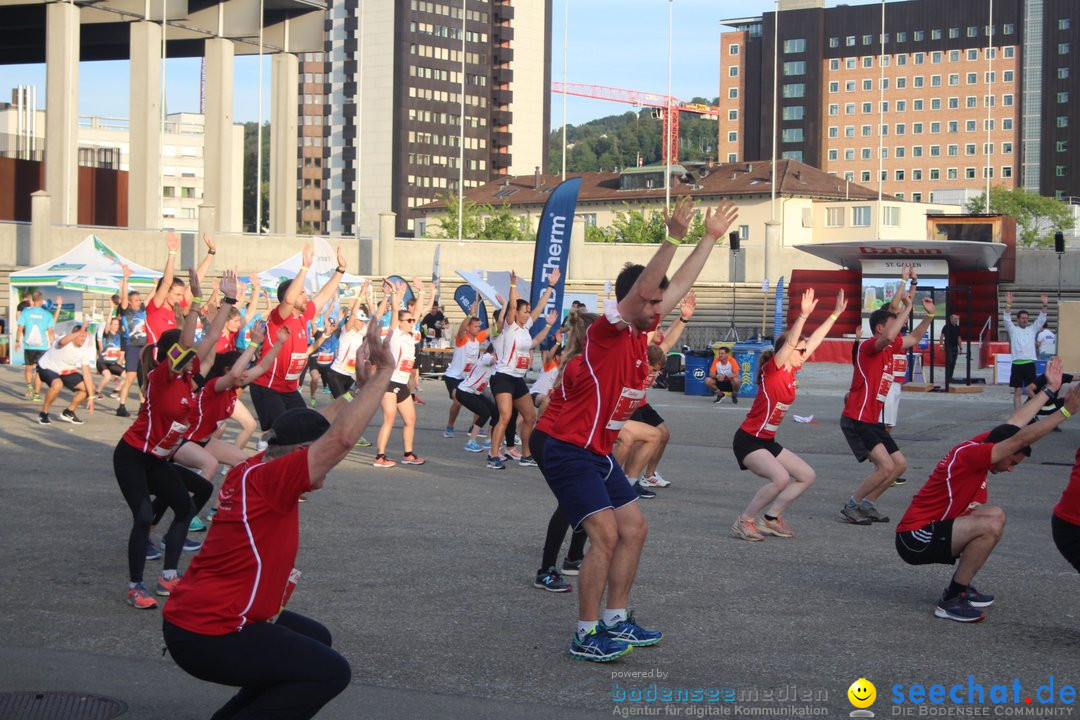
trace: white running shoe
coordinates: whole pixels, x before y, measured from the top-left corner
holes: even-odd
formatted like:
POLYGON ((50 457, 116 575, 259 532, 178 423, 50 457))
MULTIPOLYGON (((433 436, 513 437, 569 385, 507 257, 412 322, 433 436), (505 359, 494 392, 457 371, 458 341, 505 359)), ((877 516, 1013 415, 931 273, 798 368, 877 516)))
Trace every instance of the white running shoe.
MULTIPOLYGON (((655 473, 647 478, 651 487, 665 488, 671 485, 671 483, 663 478, 659 472, 653 472, 655 473)), ((643 483, 644 485, 644 478, 643 483)))
POLYGON ((652 477, 647 477, 643 475, 637 480, 641 486, 647 488, 660 487, 655 484, 652 477))

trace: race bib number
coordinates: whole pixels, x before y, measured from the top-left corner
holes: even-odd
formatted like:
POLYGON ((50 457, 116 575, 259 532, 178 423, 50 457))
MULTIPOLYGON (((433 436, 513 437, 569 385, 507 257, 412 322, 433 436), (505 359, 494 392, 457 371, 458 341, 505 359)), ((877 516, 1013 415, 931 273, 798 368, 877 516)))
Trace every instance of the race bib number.
POLYGON ((334 358, 334 353, 330 352, 319 352, 316 357, 316 363, 323 365, 328 364, 332 362, 334 358))
POLYGON ((293 381, 299 379, 307 363, 307 357, 306 353, 292 353, 290 357, 284 380, 293 381))
POLYGON ((890 371, 883 374, 879 383, 877 398, 880 402, 885 402, 894 379, 891 371, 890 371))
POLYGON ((516 358, 515 368, 519 370, 527 370, 529 367, 531 358, 531 354, 518 354, 516 358))
POLYGON ((405 373, 411 373, 413 369, 415 360, 411 358, 402 358, 399 362, 398 367, 398 371, 405 373))
POLYGON ((476 394, 480 394, 484 392, 488 385, 488 381, 486 380, 482 380, 475 385, 474 388, 476 394))
POLYGON ((151 454, 156 457, 166 458, 172 455, 179 446, 184 435, 189 428, 188 424, 174 421, 169 430, 157 445, 150 450, 151 454))
POLYGON ((775 433, 781 424, 790 406, 789 404, 782 403, 778 402, 770 414, 765 425, 765 430, 775 433))
POLYGON ((350 374, 355 373, 356 366, 356 362, 355 355, 350 355, 345 363, 345 367, 350 374))
POLYGON ((463 372, 466 374, 470 373, 475 366, 475 362, 467 362, 464 367, 464 368, 463 372))
POLYGON ((119 361, 122 355, 122 351, 120 347, 115 346, 111 346, 106 348, 103 355, 103 359, 108 363, 114 363, 119 361))
POLYGON ((908 365, 908 358, 906 354, 893 355, 893 377, 902 382, 906 377, 908 365))
POLYGON ((622 428, 625 423, 639 406, 643 403, 646 395, 645 390, 624 387, 617 402, 610 418, 606 425, 607 430, 618 430, 622 428))

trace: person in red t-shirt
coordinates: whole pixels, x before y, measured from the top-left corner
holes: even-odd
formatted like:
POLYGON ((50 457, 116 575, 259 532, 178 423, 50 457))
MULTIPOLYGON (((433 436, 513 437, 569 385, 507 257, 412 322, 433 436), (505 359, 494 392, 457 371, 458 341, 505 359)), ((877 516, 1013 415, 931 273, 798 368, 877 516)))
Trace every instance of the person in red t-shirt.
POLYGON ((647 334, 688 293, 716 243, 738 215, 733 204, 726 200, 715 213, 710 209, 704 216, 705 233, 670 281, 664 276, 695 214, 692 199, 684 196, 665 219, 669 236, 646 266, 629 265, 615 279, 616 301, 606 302, 605 313, 587 330, 582 354, 565 368, 564 381, 570 380, 566 401, 555 413, 556 397, 535 429, 547 435, 542 447, 531 442, 531 452, 542 451, 543 457, 536 460, 572 527, 584 527, 591 543, 579 575, 579 618, 569 652, 575 658, 606 663, 624 655, 634 647, 658 643, 663 634, 640 627, 626 608, 647 532, 647 523, 636 501, 637 495, 611 453, 618 432, 645 398, 643 384, 648 373, 647 334), (600 616, 600 602, 607 588, 606 607, 600 616))
MULTIPOLYGON (((263 431, 268 431, 277 417, 287 409, 307 407, 299 389, 299 380, 307 365, 309 344, 308 325, 323 308, 336 296, 339 284, 347 269, 345 254, 339 246, 337 253, 337 267, 327 283, 309 300, 305 287, 305 281, 314 259, 313 247, 308 242, 302 250, 302 264, 295 278, 283 281, 278 288, 277 294, 279 305, 269 314, 267 336, 276 336, 279 327, 288 327, 289 339, 269 371, 250 384, 251 398, 263 431)), ((260 352, 260 359, 271 349, 264 345, 260 352)))
POLYGON ((837 295, 833 310, 825 321, 807 339, 803 334, 804 326, 817 304, 814 291, 811 287, 803 292, 800 315, 788 330, 775 340, 773 352, 762 353, 758 382, 759 390, 744 421, 735 434, 732 447, 740 467, 768 480, 757 492, 743 513, 737 517, 732 529, 738 537, 750 541, 762 541, 764 532, 780 538, 792 538, 794 534, 781 514, 815 481, 815 472, 803 459, 777 442, 774 436, 795 399, 798 385, 796 375, 824 339, 846 307, 846 301, 842 289, 837 295), (759 526, 755 517, 768 506, 759 526))
POLYGON ((875 468, 855 490, 841 510, 841 519, 852 524, 868 525, 874 522, 888 522, 889 518, 879 513, 873 503, 906 471, 907 462, 885 425, 881 422, 883 405, 893 381, 893 355, 916 345, 926 333, 937 309, 929 296, 921 300, 927 315, 912 332, 901 338, 900 331, 913 309, 917 276, 911 271, 912 284, 908 291, 901 287, 895 292, 904 294, 898 312, 882 307, 871 313, 868 324, 873 334, 859 344, 856 352, 852 379, 841 420, 841 429, 857 460, 862 462, 869 458, 875 468))
MULTIPOLYGON (((993 603, 995 597, 977 591, 972 584, 974 576, 986 561, 1001 537, 1005 523, 1005 512, 999 507, 987 505, 986 475, 1009 472, 1031 454, 1031 446, 1080 409, 1080 385, 1074 385, 1067 395, 1063 409, 1029 425, 1043 404, 1042 393, 1031 399, 1011 416, 1007 422, 956 446, 939 462, 924 485, 916 494, 896 529, 895 545, 900 558, 911 565, 959 563, 934 612, 935 616, 962 622, 978 622, 986 617, 981 609, 993 603)), ((1055 399, 1062 384, 1061 359, 1055 358, 1047 369, 1047 395, 1055 399)))
MULTIPOLYGON (((227 315, 221 313, 197 347, 193 348, 197 312, 186 317, 183 331, 172 329, 163 332, 155 349, 149 346, 143 352, 143 363, 156 359, 156 367, 142 366, 146 372, 145 399, 134 422, 116 446, 113 458, 114 471, 121 491, 134 517, 128 543, 129 583, 127 601, 134 607, 145 610, 158 605, 143 584, 143 572, 148 553, 150 529, 168 507, 173 510, 174 518, 164 538, 165 552, 162 576, 157 585, 156 593, 167 597, 176 583, 179 558, 185 544, 189 523, 210 496, 212 489, 210 482, 188 469, 169 462, 191 424, 193 377, 200 369, 199 356, 207 357, 213 350, 216 336, 221 330, 227 315)), ((235 298, 235 275, 226 271, 223 286, 229 298, 235 298)))
POLYGON ((1053 510, 1051 522, 1053 540, 1060 553, 1076 569, 1080 572, 1080 449, 1078 449, 1075 458, 1075 463, 1068 483, 1058 503, 1053 510))
MULTIPOLYGON (((158 279, 155 290, 146 307, 146 319, 147 345, 153 345, 158 343, 163 332, 169 329, 177 328, 177 315, 178 309, 185 318, 192 308, 193 295, 182 279, 175 275, 176 256, 180 247, 180 237, 176 232, 169 232, 166 237, 168 257, 162 277, 158 279)), ((194 273, 201 283, 212 262, 216 247, 209 235, 204 234, 203 239, 207 247, 207 252, 194 273)), ((200 297, 197 302, 203 302, 200 297)))
POLYGON ((202 549, 164 608, 163 637, 173 660, 186 672, 202 680, 241 688, 213 717, 310 718, 348 686, 352 674, 347 660, 331 648, 331 634, 322 624, 285 608, 300 574, 294 567, 299 544, 299 500, 301 495, 322 488, 327 476, 351 451, 380 404, 395 364, 386 342, 379 340, 379 322, 373 318, 355 364, 360 390, 350 402, 341 397, 319 411, 304 407, 287 410, 275 419, 266 450, 230 471, 219 494, 220 507, 202 549))

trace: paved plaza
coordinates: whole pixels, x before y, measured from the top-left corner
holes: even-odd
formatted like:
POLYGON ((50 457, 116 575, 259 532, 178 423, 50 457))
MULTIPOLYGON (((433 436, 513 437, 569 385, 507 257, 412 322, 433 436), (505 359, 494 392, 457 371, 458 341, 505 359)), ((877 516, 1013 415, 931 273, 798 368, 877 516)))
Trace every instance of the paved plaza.
MULTIPOLYGON (((777 438, 816 468, 818 481, 786 515, 798 537, 749 543, 733 538, 729 527, 761 481, 737 469, 729 444, 750 403, 713 405, 710 399, 653 389, 649 398, 674 432, 660 471, 674 484, 642 505, 651 528, 631 602, 641 624, 665 631, 663 642, 605 666, 576 662, 565 655, 576 616, 576 594, 547 593, 531 587, 553 499, 537 468, 484 469, 482 456, 463 452, 465 418, 455 439, 442 438, 448 402, 441 382, 425 381, 415 448, 428 464, 375 471, 370 448, 355 451, 301 507, 300 584, 289 607, 324 622, 353 668, 352 686, 319 716, 329 718, 580 718, 620 714, 794 716, 799 713, 845 717, 852 709, 845 692, 861 676, 877 685, 876 716, 894 716, 893 685, 969 683, 1021 685, 1020 711, 1039 685, 1080 683, 1076 660, 1080 622, 1076 574, 1051 544, 1049 514, 1068 478, 1080 433, 1077 419, 1046 438, 1014 473, 989 477, 990 501, 1009 513, 1005 536, 975 583, 998 598, 983 624, 965 625, 935 618, 931 611, 951 572, 946 566, 910 567, 898 559, 893 544, 895 523, 936 462, 955 444, 1004 420, 1012 408, 1006 388, 969 395, 904 393, 895 436, 910 462, 907 485, 891 489, 877 505, 893 522, 864 528, 838 522, 838 510, 868 469, 853 460, 837 426, 850 366, 808 365, 792 413, 815 418, 809 425, 787 420, 777 438), (650 693, 654 682, 659 689, 716 689, 727 702, 615 702, 621 691, 650 693)), ((114 417, 115 401, 104 400, 82 427, 58 421, 62 402, 54 406, 52 427, 35 425, 37 406, 22 399, 21 367, 0 366, 0 492, 4 500, 0 555, 0 690, 76 690, 118 698, 130 706, 125 718, 208 718, 234 691, 191 679, 162 654, 160 611, 137 611, 125 605, 127 537, 131 519, 112 472, 112 448, 130 421, 114 417)), ((388 456, 400 456, 400 433, 394 434, 388 456)), ((147 562, 148 580, 161 563, 147 562)))

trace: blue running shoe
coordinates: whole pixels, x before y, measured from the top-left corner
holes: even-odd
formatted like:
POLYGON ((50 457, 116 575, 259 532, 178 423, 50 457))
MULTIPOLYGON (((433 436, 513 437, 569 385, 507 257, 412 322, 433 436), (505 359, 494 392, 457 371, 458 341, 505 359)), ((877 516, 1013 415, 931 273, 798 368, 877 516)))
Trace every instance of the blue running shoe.
POLYGON ((993 595, 981 593, 972 585, 968 585, 968 590, 960 595, 972 606, 976 608, 983 608, 992 605, 995 599, 993 595))
POLYGON ((948 600, 943 595, 934 611, 936 617, 967 623, 979 622, 985 618, 985 614, 980 610, 975 608, 962 594, 948 600))
POLYGON ((505 464, 502 458, 488 456, 486 467, 489 469, 501 470, 505 469, 505 464))
POLYGON ((484 448, 474 440, 470 439, 464 446, 464 450, 468 452, 479 453, 484 451, 484 448))
POLYGON ((531 456, 523 456, 518 462, 519 466, 530 467, 538 467, 538 464, 535 459, 531 456))
POLYGON ((196 515, 194 516, 189 524, 189 532, 203 532, 207 530, 207 527, 200 518, 196 515))
POLYGON ((612 626, 607 626, 602 620, 599 624, 599 628, 614 640, 626 643, 633 646, 647 646, 657 644, 663 637, 662 632, 645 629, 635 623, 632 611, 626 619, 612 626))
MULTIPOLYGON (((183 552, 194 552, 200 549, 203 543, 186 537, 183 546, 183 552)), ((161 550, 165 550, 166 548, 164 539, 160 544, 161 550)))
POLYGON ((613 638, 601 630, 599 625, 579 640, 577 633, 573 635, 569 651, 571 658, 596 662, 610 662, 624 656, 633 650, 633 646, 613 638))
POLYGON ((552 592, 561 593, 570 592, 573 586, 568 582, 563 580, 559 572, 552 566, 547 570, 537 574, 534 583, 534 587, 552 592))
POLYGON ((155 547, 151 540, 149 541, 147 546, 146 553, 146 560, 151 561, 160 560, 162 556, 160 551, 155 547))
MULTIPOLYGON (((482 442, 482 447, 485 449, 490 450, 491 446, 491 442, 489 438, 485 438, 483 444, 482 442)), ((482 436, 477 436, 480 437, 484 437, 482 436)))
POLYGON ((445 438, 454 438, 454 426, 449 425, 444 429, 443 436, 445 438))

